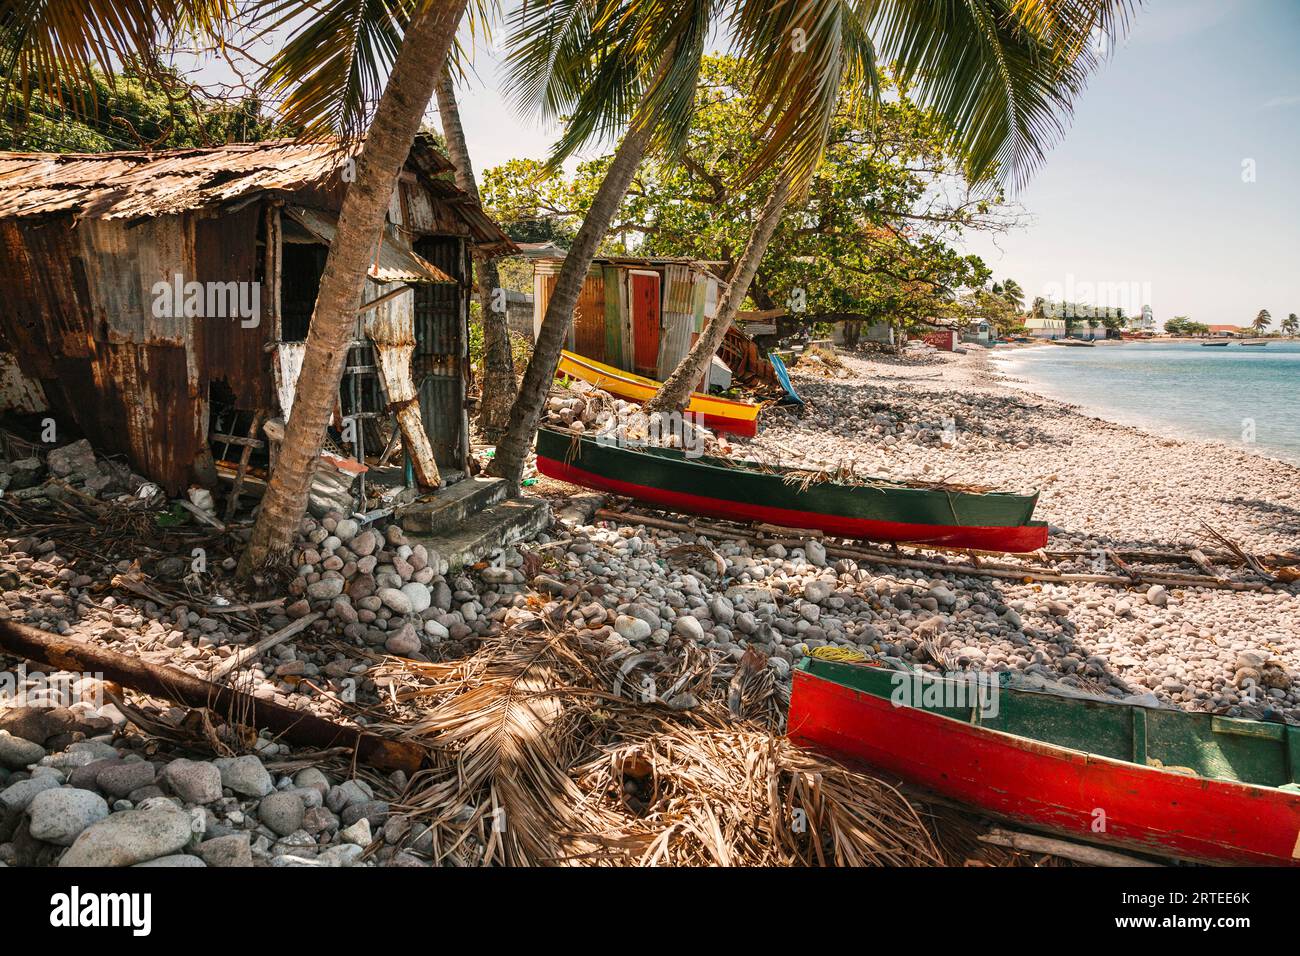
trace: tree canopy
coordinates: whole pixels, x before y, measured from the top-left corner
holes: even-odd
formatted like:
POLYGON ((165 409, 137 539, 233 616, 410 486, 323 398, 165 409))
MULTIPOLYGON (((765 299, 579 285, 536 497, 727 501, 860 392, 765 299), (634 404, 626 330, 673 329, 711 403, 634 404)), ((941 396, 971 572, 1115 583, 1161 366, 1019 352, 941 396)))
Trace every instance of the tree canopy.
MULTIPOLYGON (((889 318, 927 317, 942 311, 960 287, 982 285, 990 275, 980 258, 960 254, 953 245, 965 229, 1005 229, 1016 217, 998 193, 977 189, 967 182, 965 160, 938 119, 911 103, 897 83, 881 77, 890 93, 867 128, 847 98, 835 116, 826 153, 814 173, 806 197, 788 209, 751 286, 750 303, 758 309, 784 308, 816 314, 847 312, 889 318)), ((654 159, 644 162, 610 227, 603 250, 608 253, 689 257, 717 263, 719 273, 728 273, 753 227, 754 218, 776 172, 745 185, 745 175, 760 147, 753 101, 745 88, 742 65, 730 56, 705 58, 699 104, 683 154, 673 163, 654 159)), ((543 160, 518 159, 485 172, 483 193, 487 206, 517 240, 550 239, 565 245, 584 215, 611 159, 607 156, 581 163, 571 177, 551 170, 543 160)))
POLYGON ((261 140, 287 134, 263 113, 261 101, 251 95, 232 102, 208 98, 192 92, 174 74, 148 75, 126 70, 111 79, 98 73, 89 87, 66 83, 58 98, 33 90, 27 100, 12 90, 0 109, 0 149, 15 151, 60 152, 96 152, 190 147, 261 140), (67 110, 62 102, 79 96, 87 104, 83 111, 67 110))

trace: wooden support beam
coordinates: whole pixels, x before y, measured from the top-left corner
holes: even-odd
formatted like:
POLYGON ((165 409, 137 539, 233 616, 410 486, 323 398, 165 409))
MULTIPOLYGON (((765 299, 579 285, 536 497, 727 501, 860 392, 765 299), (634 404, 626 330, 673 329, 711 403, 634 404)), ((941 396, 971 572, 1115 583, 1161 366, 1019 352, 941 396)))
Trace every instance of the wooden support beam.
MULTIPOLYGON (((253 444, 244 444, 237 470, 227 502, 224 519, 227 524, 233 519, 238 507, 239 497, 242 490, 253 446, 253 444)), ((264 416, 262 411, 258 410, 253 415, 248 432, 248 439, 254 440, 264 416)))
POLYGON ((1117 867, 1160 867, 1164 865, 1156 862, 1087 845, 1016 831, 995 829, 978 837, 981 842, 1028 852, 1047 854, 1094 866, 1117 867))
POLYGON ((98 645, 42 631, 15 622, 0 620, 0 649, 34 662, 67 671, 93 673, 127 688, 189 707, 210 709, 234 721, 272 732, 293 744, 322 748, 344 746, 356 751, 358 761, 380 769, 413 772, 418 769, 427 751, 415 743, 364 733, 357 728, 336 724, 307 712, 295 710, 199 678, 177 668, 152 664, 98 645))

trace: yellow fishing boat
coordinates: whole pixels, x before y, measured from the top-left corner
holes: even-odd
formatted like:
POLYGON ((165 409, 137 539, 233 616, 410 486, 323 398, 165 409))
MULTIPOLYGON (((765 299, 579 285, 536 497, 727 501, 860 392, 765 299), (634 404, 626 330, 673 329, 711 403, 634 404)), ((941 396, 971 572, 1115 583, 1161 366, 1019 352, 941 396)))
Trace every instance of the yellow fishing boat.
MULTIPOLYGON (((625 400, 642 404, 650 400, 662 385, 657 381, 625 371, 565 350, 561 355, 556 373, 580 379, 625 400)), ((694 392, 686 411, 702 416, 705 427, 718 431, 751 438, 757 433, 758 404, 727 399, 694 392)))

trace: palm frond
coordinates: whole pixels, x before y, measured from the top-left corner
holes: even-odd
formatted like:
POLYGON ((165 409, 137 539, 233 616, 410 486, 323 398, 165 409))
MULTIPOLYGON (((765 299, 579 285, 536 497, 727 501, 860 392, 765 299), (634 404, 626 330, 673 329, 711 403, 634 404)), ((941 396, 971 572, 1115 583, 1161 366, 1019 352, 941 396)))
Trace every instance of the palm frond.
MULTIPOLYGON (((233 0, 0 0, 0 24, 6 35, 8 60, 0 72, 0 101, 17 92, 25 98, 37 91, 62 103, 65 87, 84 88, 92 84, 95 71, 111 77, 124 62, 155 59, 161 39, 184 30, 219 39, 235 11, 233 0)), ((75 113, 83 112, 84 104, 80 100, 64 104, 75 113)))
MULTIPOLYGON (((337 135, 350 140, 363 134, 382 93, 411 17, 440 0, 268 0, 257 9, 253 24, 263 31, 288 30, 290 34, 271 59, 263 83, 266 94, 279 101, 283 121, 303 129, 306 136, 337 135)), ((469 34, 490 36, 491 24, 498 12, 499 0, 473 0, 465 14, 469 34)), ((456 72, 461 72, 468 55, 457 41, 450 59, 456 72)))
POLYGON ((859 0, 779 0, 775 2, 751 2, 738 5, 729 21, 735 52, 750 65, 754 99, 765 120, 764 147, 752 164, 750 179, 777 163, 792 181, 796 193, 806 184, 817 164, 843 89, 847 88, 872 98, 878 94, 876 52, 866 27, 873 4, 859 0))
POLYGON ((688 641, 646 651, 590 639, 572 628, 539 632, 509 628, 466 659, 437 663, 391 660, 375 677, 396 687, 401 719, 371 729, 420 740, 430 748, 433 767, 414 777, 398 805, 418 821, 412 832, 429 836, 433 860, 472 864, 741 865, 934 865, 949 862, 921 813, 891 786, 791 745, 779 731, 784 705, 764 656, 755 651, 739 664, 688 641))
POLYGON ((1098 40, 1113 41, 1126 30, 1132 0, 942 0, 921 4, 900 1, 875 3, 870 29, 879 46, 881 58, 891 61, 919 104, 934 110, 950 127, 967 153, 970 176, 980 181, 1008 175, 1017 186, 1022 185, 1048 151, 1062 136, 1075 100, 1104 56, 1098 40))
POLYGON ((517 106, 550 122, 565 121, 565 128, 552 153, 551 164, 556 165, 586 143, 614 140, 629 124, 654 124, 651 149, 677 150, 684 144, 694 113, 694 101, 700 66, 718 0, 542 0, 521 6, 512 18, 507 89, 517 106))
POLYGON ((265 31, 292 30, 288 38, 271 59, 264 82, 265 92, 281 102, 282 119, 312 135, 335 133, 351 139, 364 130, 369 115, 382 94, 385 80, 400 48, 402 32, 414 7, 414 0, 272 0, 258 11, 256 25, 265 31))

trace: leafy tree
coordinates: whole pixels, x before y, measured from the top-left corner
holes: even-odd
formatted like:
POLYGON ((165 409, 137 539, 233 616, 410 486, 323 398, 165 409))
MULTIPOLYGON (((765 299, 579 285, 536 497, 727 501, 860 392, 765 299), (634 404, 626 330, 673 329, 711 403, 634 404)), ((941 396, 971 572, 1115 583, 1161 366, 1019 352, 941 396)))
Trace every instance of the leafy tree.
POLYGON ((1251 324, 1251 328, 1258 333, 1262 333, 1269 325, 1271 321, 1271 316, 1267 309, 1261 309, 1251 324))
POLYGON ((1286 319, 1282 320, 1280 327, 1282 332, 1290 336, 1295 336, 1300 329, 1300 317, 1295 313, 1290 313, 1286 319))
POLYGON ((1188 316, 1175 316, 1164 323, 1165 331, 1172 335, 1189 336, 1199 336, 1208 335, 1210 331, 1208 325, 1191 320, 1188 316))
POLYGON ((0 16, 0 150, 27 152, 94 152, 195 147, 237 142, 250 142, 290 133, 264 114, 260 98, 250 95, 231 101, 212 98, 186 84, 176 71, 156 64, 146 69, 138 63, 130 63, 111 76, 93 66, 87 73, 60 75, 51 88, 22 88, 20 74, 11 86, 14 57, 21 55, 21 45, 9 15, 0 16))

